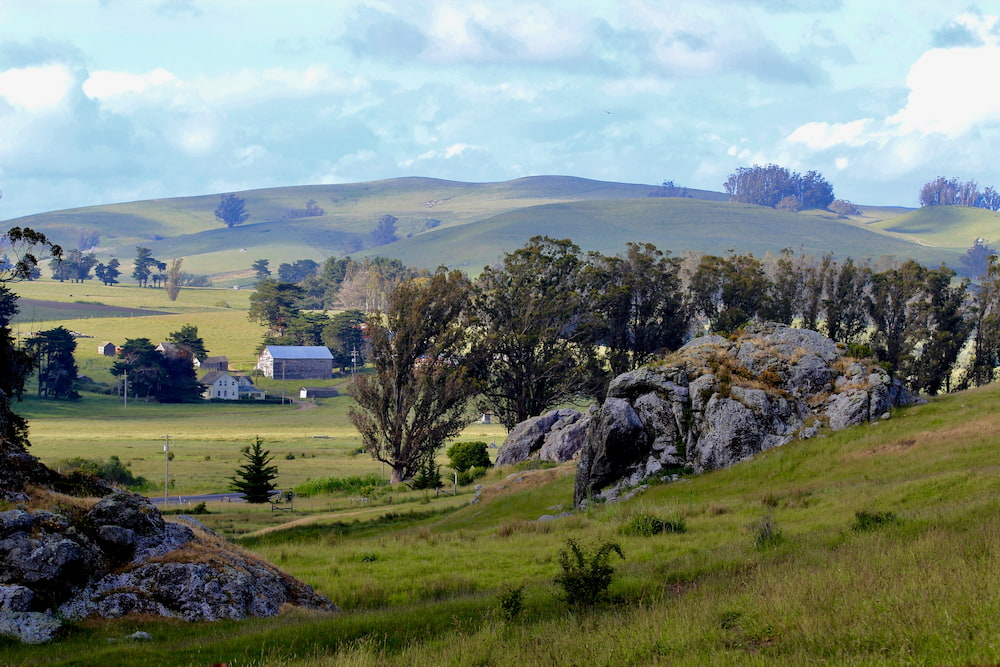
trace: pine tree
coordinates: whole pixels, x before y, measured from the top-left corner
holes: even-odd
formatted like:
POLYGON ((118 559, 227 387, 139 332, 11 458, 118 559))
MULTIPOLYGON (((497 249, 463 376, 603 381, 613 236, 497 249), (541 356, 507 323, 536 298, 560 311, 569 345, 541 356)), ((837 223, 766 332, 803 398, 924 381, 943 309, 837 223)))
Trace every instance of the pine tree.
POLYGON ((246 462, 237 469, 235 476, 230 478, 232 490, 242 492, 247 503, 263 503, 268 501, 270 494, 277 486, 271 482, 278 476, 277 467, 269 465, 273 458, 269 451, 262 448, 263 440, 257 435, 252 445, 245 450, 243 454, 246 462))

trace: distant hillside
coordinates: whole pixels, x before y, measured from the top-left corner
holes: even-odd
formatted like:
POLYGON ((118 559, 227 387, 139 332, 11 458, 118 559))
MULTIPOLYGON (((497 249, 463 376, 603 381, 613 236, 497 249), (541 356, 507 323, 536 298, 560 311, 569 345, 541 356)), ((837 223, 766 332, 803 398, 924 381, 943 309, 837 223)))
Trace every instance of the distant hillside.
POLYGON ((939 247, 957 246, 964 249, 969 247, 979 238, 984 238, 991 246, 1000 243, 1000 213, 978 208, 959 206, 936 206, 919 208, 897 217, 875 223, 874 227, 897 236, 914 239, 919 243, 939 247))
POLYGON ((521 246, 533 234, 544 234, 557 238, 570 238, 584 249, 613 253, 623 250, 629 241, 648 242, 677 254, 688 250, 721 255, 731 249, 752 252, 759 256, 786 248, 818 255, 831 251, 838 257, 875 258, 888 255, 931 263, 954 262, 958 253, 947 249, 923 247, 891 236, 833 219, 783 212, 768 208, 742 204, 674 198, 645 198, 627 201, 594 201, 544 205, 516 210, 455 229, 435 230, 370 252, 386 253, 391 247, 391 254, 409 264, 432 265, 428 260, 442 257, 447 265, 477 270, 495 260, 498 255, 521 246))
POLYGON ((721 254, 730 249, 762 254, 788 247, 812 253, 832 252, 839 256, 876 257, 883 255, 914 258, 926 263, 954 262, 975 237, 966 241, 971 225, 946 223, 932 238, 926 228, 936 226, 934 215, 953 212, 878 208, 850 221, 819 210, 794 215, 766 208, 729 203, 723 193, 688 189, 688 198, 649 197, 659 186, 596 181, 566 176, 535 176, 497 183, 467 183, 415 177, 351 184, 284 187, 239 192, 251 217, 243 224, 229 230, 213 216, 220 194, 95 206, 27 216, 5 222, 41 230, 66 247, 77 247, 81 232, 96 232, 100 237, 96 252, 102 261, 114 256, 122 262, 126 280, 137 244, 148 248, 163 262, 182 256, 186 272, 210 275, 217 285, 248 283, 252 261, 269 258, 273 271, 281 263, 306 258, 321 261, 330 256, 381 254, 419 266, 458 265, 474 273, 537 233, 572 239, 584 249, 615 253, 630 241, 651 242, 676 254, 689 250, 721 254), (380 216, 395 215, 399 242, 372 248, 370 233, 380 216), (323 215, 296 218, 292 211, 304 209, 311 200, 323 215), (931 215, 929 219, 902 224, 910 217, 931 215))

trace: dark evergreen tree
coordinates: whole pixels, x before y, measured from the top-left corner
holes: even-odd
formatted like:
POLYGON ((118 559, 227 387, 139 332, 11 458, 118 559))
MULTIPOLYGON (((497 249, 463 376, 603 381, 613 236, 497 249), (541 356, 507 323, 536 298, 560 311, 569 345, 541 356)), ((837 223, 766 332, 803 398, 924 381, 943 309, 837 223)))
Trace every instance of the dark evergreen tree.
POLYGON ((180 348, 188 350, 192 356, 202 362, 209 354, 203 340, 200 336, 196 325, 189 324, 185 324, 177 331, 169 333, 167 340, 180 348))
POLYGON ((262 440, 258 435, 253 442, 243 453, 244 462, 237 470, 234 476, 230 478, 230 488, 243 494, 244 499, 249 503, 263 503, 268 501, 272 491, 277 488, 273 481, 278 475, 278 468, 270 464, 273 458, 269 450, 264 450, 262 440))
POLYGON ((22 397, 26 380, 34 368, 34 358, 18 345, 9 327, 18 311, 17 295, 7 287, 8 283, 29 280, 45 257, 39 257, 38 252, 45 252, 54 258, 62 255, 62 248, 48 241, 45 235, 29 228, 13 227, 0 236, 0 245, 5 245, 11 256, 0 267, 0 448, 12 453, 26 452, 29 443, 27 421, 11 409, 11 401, 22 397))
POLYGON ((278 270, 278 279, 282 282, 297 283, 306 279, 315 274, 320 267, 318 263, 310 259, 299 259, 292 264, 284 263, 280 264, 278 270))
POLYGON ((253 270, 255 278, 258 283, 269 278, 272 275, 269 267, 269 259, 256 259, 251 266, 251 270, 253 270))
POLYGON ((132 276, 140 287, 146 286, 155 269, 159 266, 160 262, 152 256, 152 251, 148 248, 136 246, 137 255, 133 263, 133 269, 132 276))
POLYGON ((250 307, 248 313, 248 319, 252 322, 266 326, 270 335, 281 336, 300 311, 300 303, 303 292, 302 288, 295 284, 278 282, 273 280, 264 280, 258 286, 255 292, 250 296, 250 307))
POLYGON ((242 223, 247 220, 250 214, 245 209, 245 200, 233 194, 226 194, 221 197, 220 202, 214 213, 215 217, 222 222, 224 222, 229 229, 242 223))
POLYGON ((99 263, 95 268, 95 274, 100 281, 105 285, 110 286, 118 283, 117 277, 121 274, 119 269, 120 263, 117 259, 112 257, 107 264, 99 263))
POLYGON ((389 244, 399 239, 396 230, 396 224, 399 219, 390 214, 381 216, 376 225, 371 232, 372 245, 379 246, 389 244))
POLYGON ((76 340, 68 329, 61 326, 56 328, 40 332, 26 341, 27 350, 34 356, 38 371, 38 396, 42 398, 75 400, 81 397, 74 387, 78 371, 74 355, 76 347, 76 340))
POLYGON ((365 356, 365 344, 363 330, 365 319, 364 313, 358 310, 347 310, 334 315, 324 327, 322 333, 323 344, 329 348, 334 358, 334 366, 342 368, 352 367, 355 363, 359 367, 364 364, 365 356))

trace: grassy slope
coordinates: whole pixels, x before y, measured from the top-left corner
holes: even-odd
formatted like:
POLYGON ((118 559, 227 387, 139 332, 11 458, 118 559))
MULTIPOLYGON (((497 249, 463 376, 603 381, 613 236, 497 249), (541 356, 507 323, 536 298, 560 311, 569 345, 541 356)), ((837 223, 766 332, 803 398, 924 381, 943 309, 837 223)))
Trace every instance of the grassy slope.
MULTIPOLYGON (((319 261, 331 255, 385 254, 419 266, 458 265, 475 272, 507 251, 520 246, 532 235, 542 233, 572 239, 587 249, 616 253, 628 240, 647 241, 676 252, 691 250, 720 253, 730 248, 759 254, 791 247, 861 256, 890 255, 915 258, 934 264, 954 260, 958 250, 967 248, 968 225, 948 226, 938 233, 933 248, 922 247, 912 239, 915 233, 924 241, 928 235, 891 222, 908 209, 864 206, 865 215, 848 221, 824 212, 807 212, 793 217, 771 210, 725 203, 722 193, 691 191, 695 199, 666 199, 646 197, 655 186, 604 182, 563 176, 539 176, 498 183, 464 183, 424 178, 404 178, 353 184, 285 187, 241 192, 251 216, 245 224, 227 230, 213 217, 218 195, 153 200, 53 212, 7 221, 49 232, 56 241, 74 248, 80 229, 97 230, 101 236, 100 259, 116 255, 128 268, 136 245, 148 246, 161 261, 183 256, 185 271, 212 275, 221 286, 249 282, 249 266, 255 259, 268 258, 273 266, 307 257, 319 261), (398 231, 403 241, 361 251, 376 220, 387 212, 399 218, 398 231), (303 208, 312 199, 326 211, 323 216, 288 220, 289 209, 303 208)), ((943 207, 932 215, 947 215, 943 207)))
POLYGON ((650 242, 662 249, 669 249, 677 253, 689 250, 721 254, 732 248, 761 256, 788 247, 818 255, 831 251, 838 256, 871 257, 890 255, 933 263, 955 260, 954 253, 926 248, 832 218, 786 213, 758 206, 674 198, 646 198, 626 201, 594 201, 552 204, 520 209, 455 229, 432 231, 374 251, 393 255, 411 264, 439 256, 450 265, 465 267, 471 272, 496 260, 500 254, 518 248, 532 235, 543 234, 557 238, 570 238, 585 250, 597 250, 612 254, 623 250, 628 241, 650 242))
POLYGON ((989 244, 996 244, 1000 239, 1000 213, 978 208, 950 206, 920 208, 901 216, 881 221, 872 226, 901 237, 914 238, 921 243, 937 247, 951 247, 963 251, 970 247, 977 238, 984 238, 989 244))
MULTIPOLYGON (((533 521, 569 505, 572 494, 572 467, 491 479, 480 503, 456 510, 398 506, 396 515, 369 522, 356 515, 272 533, 244 544, 308 582, 343 606, 347 613, 330 619, 296 612, 277 619, 205 625, 132 620, 86 626, 58 645, 40 647, 0 647, 10 662, 74 664, 339 664, 426 665, 455 664, 866 664, 979 664, 1000 662, 1000 639, 995 622, 1000 610, 1000 488, 996 472, 996 449, 1000 444, 999 387, 987 387, 898 412, 892 420, 778 448, 732 468, 648 490, 632 501, 548 522, 533 521), (620 543, 627 560, 617 562, 610 603, 589 612, 568 612, 556 598, 557 554, 569 537, 590 545, 612 540, 620 543), (621 534, 622 526, 639 511, 686 519, 687 533, 644 538, 621 534), (508 626, 497 617, 497 593, 506 585, 523 586, 525 610, 518 621, 508 626), (899 521, 865 533, 851 529, 856 510, 892 511, 899 521), (776 547, 755 549, 751 525, 769 516, 784 537, 776 547), (107 641, 140 629, 150 631, 155 641, 145 644, 107 641)), ((204 519, 225 530, 239 525, 238 515, 212 514, 204 519)))

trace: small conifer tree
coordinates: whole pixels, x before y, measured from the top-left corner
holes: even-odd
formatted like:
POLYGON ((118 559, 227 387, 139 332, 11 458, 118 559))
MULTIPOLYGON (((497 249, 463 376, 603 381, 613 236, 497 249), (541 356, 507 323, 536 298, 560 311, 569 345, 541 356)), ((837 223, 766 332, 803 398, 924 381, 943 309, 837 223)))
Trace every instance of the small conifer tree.
POLYGON ((246 462, 237 469, 235 476, 230 478, 232 490, 242 492, 246 501, 250 503, 263 503, 268 501, 270 494, 277 486, 272 482, 279 474, 276 466, 269 465, 273 458, 268 450, 263 450, 263 440, 257 435, 252 445, 245 450, 243 455, 246 462))

